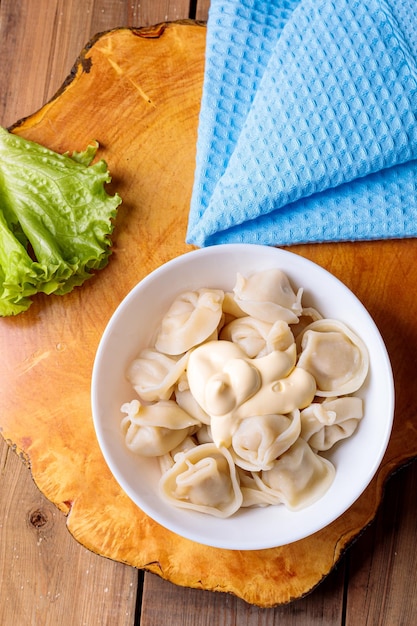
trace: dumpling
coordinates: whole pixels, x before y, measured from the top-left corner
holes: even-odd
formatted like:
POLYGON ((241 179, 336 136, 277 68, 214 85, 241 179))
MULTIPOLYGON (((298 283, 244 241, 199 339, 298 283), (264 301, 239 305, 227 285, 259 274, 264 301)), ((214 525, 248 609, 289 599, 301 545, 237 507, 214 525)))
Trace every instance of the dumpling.
POLYGON ((140 354, 130 365, 127 371, 127 377, 140 398, 144 401, 151 402, 169 399, 173 392, 174 387, 184 372, 188 361, 188 353, 179 359, 167 356, 152 348, 146 348, 140 354))
POLYGON ((291 324, 297 323, 302 311, 301 299, 303 291, 301 287, 296 294, 292 288, 288 278, 282 270, 276 268, 272 268, 254 274, 247 278, 238 273, 234 290, 235 300, 237 304, 246 314, 261 320, 272 323, 280 319, 291 324))
POLYGON ((210 425, 210 416, 207 414, 196 400, 189 389, 180 390, 182 389, 176 389, 175 394, 175 398, 178 405, 185 411, 197 419, 203 424, 210 425))
POLYGON ((332 484, 335 474, 335 469, 332 463, 316 454, 304 440, 299 438, 288 451, 275 461, 272 469, 253 474, 258 487, 270 494, 271 496, 275 494, 278 501, 282 502, 288 509, 296 511, 308 506, 322 497, 332 484))
POLYGON ((363 400, 358 397, 352 397, 348 396, 330 400, 326 400, 322 403, 313 403, 308 407, 301 411, 301 436, 315 451, 325 451, 330 449, 336 442, 349 437, 354 433, 363 415, 363 400))
POLYGON ((223 290, 207 289, 203 288, 195 291, 187 291, 181 294, 176 298, 163 318, 155 345, 157 350, 169 355, 179 355, 208 339, 217 329, 223 316, 222 305, 224 294, 223 290))
POLYGON ((142 405, 137 399, 122 405, 121 411, 126 414, 123 418, 121 424, 125 439, 126 446, 134 453, 144 456, 162 456, 177 446, 200 425, 199 421, 189 415, 179 407, 175 401, 167 400, 148 405, 142 405))
POLYGON ((248 316, 243 317, 236 319, 226 325, 220 332, 219 339, 233 342, 241 347, 247 356, 251 358, 257 357, 265 348, 267 335, 272 325, 248 316))
POLYGON ((265 490, 260 489, 254 477, 253 473, 238 467, 237 468, 237 472, 239 477, 240 487, 243 498, 241 506, 242 508, 255 507, 264 507, 270 505, 274 505, 281 504, 276 494, 270 493, 265 490))
POLYGON ((233 319, 243 317, 247 315, 238 305, 235 299, 233 292, 225 292, 222 306, 223 312, 225 316, 226 322, 227 323, 233 319))
POLYGON ((223 518, 229 517, 239 509, 242 503, 242 495, 236 470, 230 452, 224 448, 218 449, 213 443, 206 443, 195 447, 184 453, 176 455, 174 466, 162 475, 159 484, 161 496, 173 505, 182 508, 190 509, 223 518))
POLYGON ((298 366, 311 373, 317 384, 316 396, 331 397, 353 393, 361 387, 367 375, 369 366, 369 358, 367 349, 363 341, 344 324, 339 321, 328 319, 323 319, 310 323, 298 339, 298 343, 302 349, 298 361, 298 366))
POLYGON ((195 434, 196 441, 200 444, 209 443, 213 443, 213 439, 210 426, 203 424, 198 430, 195 434))
POLYGON ((232 445, 231 452, 236 465, 249 471, 258 471, 271 469, 276 458, 284 453, 299 437, 301 428, 300 419, 300 411, 295 410, 289 416, 272 414, 247 417, 241 421, 232 437, 232 445))
POLYGON ((158 457, 159 464, 161 473, 165 473, 167 471, 172 468, 175 462, 175 456, 185 452, 192 448, 196 447, 197 443, 193 436, 187 435, 178 445, 164 455, 158 457))
POLYGON ((297 324, 292 326, 291 329, 295 340, 297 341, 297 339, 311 323, 318 320, 323 319, 323 316, 312 307, 304 308, 300 316, 297 324))
POLYGON ((294 337, 286 321, 280 320, 274 323, 265 322, 249 316, 245 316, 234 320, 225 326, 221 331, 218 339, 231 341, 241 347, 249 358, 258 358, 267 354, 275 350, 286 350, 294 341, 294 337))

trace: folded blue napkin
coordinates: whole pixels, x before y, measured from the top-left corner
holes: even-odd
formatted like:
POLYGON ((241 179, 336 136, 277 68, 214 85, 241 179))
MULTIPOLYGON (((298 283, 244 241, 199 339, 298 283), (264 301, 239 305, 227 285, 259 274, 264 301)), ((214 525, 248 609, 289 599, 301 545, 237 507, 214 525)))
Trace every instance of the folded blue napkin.
POLYGON ((369 239, 417 236, 417 18, 414 0, 334 0, 242 0, 212 0, 207 28, 206 65, 198 133, 196 171, 188 224, 187 241, 198 246, 229 242, 248 242, 282 245, 308 242, 369 239))

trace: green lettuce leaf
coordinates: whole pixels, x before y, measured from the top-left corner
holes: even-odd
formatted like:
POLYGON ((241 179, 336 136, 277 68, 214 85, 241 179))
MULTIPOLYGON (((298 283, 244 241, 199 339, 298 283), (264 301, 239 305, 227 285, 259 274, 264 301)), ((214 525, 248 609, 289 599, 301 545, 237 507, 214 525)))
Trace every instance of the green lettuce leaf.
POLYGON ((0 316, 13 315, 25 310, 31 305, 31 296, 38 292, 62 295, 67 293, 92 276, 93 272, 106 266, 111 252, 111 236, 118 207, 122 201, 118 195, 110 196, 105 189, 105 183, 110 182, 111 178, 105 160, 100 160, 91 165, 98 148, 97 142, 88 146, 84 152, 75 152, 71 155, 56 153, 40 145, 13 134, 0 127, 0 316))

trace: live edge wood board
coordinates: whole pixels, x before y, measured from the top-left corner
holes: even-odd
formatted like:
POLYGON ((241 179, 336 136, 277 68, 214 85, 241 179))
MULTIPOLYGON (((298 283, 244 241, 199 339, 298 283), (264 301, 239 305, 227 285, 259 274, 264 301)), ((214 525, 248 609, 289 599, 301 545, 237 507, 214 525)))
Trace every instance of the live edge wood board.
POLYGON ((145 29, 118 29, 98 35, 86 46, 61 90, 41 110, 14 125, 13 131, 59 152, 81 150, 94 138, 100 142, 99 158, 106 159, 113 178, 110 191, 117 190, 123 199, 114 231, 114 251, 108 267, 68 296, 37 296, 29 311, 16 317, 0 319, 0 427, 4 438, 26 461, 40 490, 67 515, 67 527, 78 542, 100 555, 156 573, 178 585, 233 593, 249 603, 264 607, 286 603, 311 591, 331 570, 349 544, 375 516, 387 477, 397 468, 417 456, 417 334, 416 311, 417 277, 417 240, 405 240, 295 246, 290 250, 313 260, 335 274, 360 298, 378 324, 392 360, 396 390, 395 424, 389 446, 375 478, 361 498, 339 519, 314 536, 281 548, 248 552, 213 549, 183 539, 157 525, 136 507, 116 484, 103 459, 95 437, 90 408, 90 381, 95 352, 106 323, 119 302, 141 278, 166 261, 192 249, 184 241, 194 172, 196 137, 204 68, 205 26, 194 22, 176 22, 145 29))

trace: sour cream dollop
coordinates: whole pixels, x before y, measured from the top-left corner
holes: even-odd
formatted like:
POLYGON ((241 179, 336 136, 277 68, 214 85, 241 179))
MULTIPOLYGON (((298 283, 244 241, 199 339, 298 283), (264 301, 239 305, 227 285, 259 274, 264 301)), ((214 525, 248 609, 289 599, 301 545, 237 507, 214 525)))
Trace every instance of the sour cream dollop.
POLYGON ((214 443, 219 447, 229 447, 233 436, 241 420, 254 415, 285 414, 297 409, 305 408, 312 402, 316 391, 316 383, 314 378, 309 372, 296 366, 296 348, 294 343, 285 350, 276 350, 263 357, 249 359, 240 346, 228 341, 208 341, 194 349, 190 354, 187 369, 188 380, 191 393, 199 405, 210 417, 211 431, 214 443))

